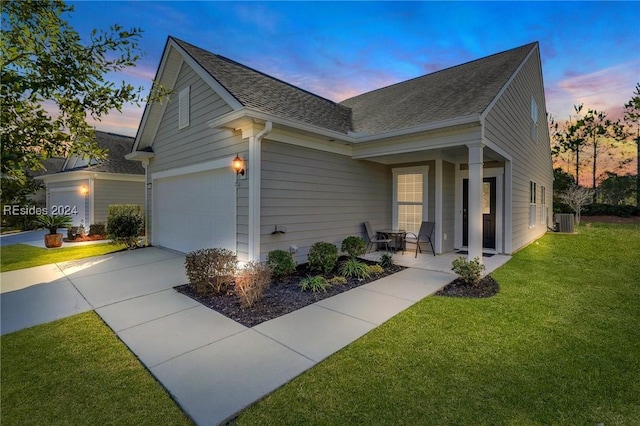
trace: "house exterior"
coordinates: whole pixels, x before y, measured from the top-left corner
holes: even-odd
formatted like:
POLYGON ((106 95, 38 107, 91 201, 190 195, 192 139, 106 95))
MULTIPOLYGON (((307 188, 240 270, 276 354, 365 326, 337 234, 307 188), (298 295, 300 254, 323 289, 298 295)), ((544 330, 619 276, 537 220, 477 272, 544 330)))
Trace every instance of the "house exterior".
POLYGON ((147 235, 151 244, 186 252, 203 247, 223 247, 236 251, 240 260, 263 260, 271 249, 290 249, 299 261, 305 261, 310 246, 319 240, 339 244, 347 235, 364 235, 362 221, 369 221, 375 229, 398 228, 416 232, 422 221, 435 221, 435 252, 440 253, 466 248, 471 259, 484 252, 511 253, 545 234, 551 214, 552 169, 539 47, 533 43, 380 89, 336 103, 170 36, 155 79, 176 94, 169 102, 147 104, 129 159, 140 161, 145 168, 147 187, 147 235), (237 154, 244 162, 244 174, 237 175, 230 166, 237 154))
POLYGON ((98 146, 108 150, 108 157, 100 161, 90 160, 73 155, 67 157, 59 171, 36 177, 46 184, 46 206, 49 214, 67 214, 71 216, 74 226, 85 225, 86 227, 97 222, 106 222, 108 205, 113 204, 132 204, 145 205, 145 171, 139 162, 127 160, 124 156, 130 153, 134 143, 134 138, 99 131, 95 131, 95 135, 98 146))

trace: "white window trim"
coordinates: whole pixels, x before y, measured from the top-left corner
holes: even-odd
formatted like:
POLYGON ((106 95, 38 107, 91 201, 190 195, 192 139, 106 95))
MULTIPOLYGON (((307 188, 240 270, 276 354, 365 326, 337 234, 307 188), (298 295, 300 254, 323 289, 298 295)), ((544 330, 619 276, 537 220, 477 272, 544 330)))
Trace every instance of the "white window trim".
POLYGON ((397 192, 398 176, 404 174, 413 174, 422 173, 423 177, 422 221, 428 221, 428 176, 429 166, 414 166, 416 167, 396 168, 392 169, 393 179, 393 188, 392 199, 393 203, 392 210, 392 228, 398 229, 398 211, 397 192))
POLYGON ((536 181, 530 179, 529 188, 529 229, 535 228, 538 224, 537 215, 537 203, 538 199, 537 196, 538 186, 536 181), (533 200, 531 199, 533 195, 533 200))
POLYGON ((542 225, 546 225, 547 223, 547 211, 546 198, 547 196, 546 191, 546 187, 542 185, 540 187, 540 204, 541 208, 540 223, 542 225))
POLYGON ((530 127, 530 136, 533 140, 537 139, 537 129, 539 116, 539 112, 537 104, 534 98, 531 96, 530 107, 531 122, 530 127))
POLYGON ((179 98, 178 125, 179 129, 184 129, 190 125, 190 86, 188 86, 179 91, 179 98))

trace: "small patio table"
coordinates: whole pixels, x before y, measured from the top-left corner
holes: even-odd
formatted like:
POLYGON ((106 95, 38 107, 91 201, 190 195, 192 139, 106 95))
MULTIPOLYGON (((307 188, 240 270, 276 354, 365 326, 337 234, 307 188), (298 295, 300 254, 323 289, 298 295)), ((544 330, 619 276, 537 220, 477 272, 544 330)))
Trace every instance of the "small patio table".
POLYGON ((401 248, 403 252, 405 248, 404 245, 405 237, 407 232, 406 230, 394 229, 384 229, 380 230, 376 230, 377 234, 383 234, 387 236, 385 237, 393 240, 394 251, 398 251, 399 248, 401 248))

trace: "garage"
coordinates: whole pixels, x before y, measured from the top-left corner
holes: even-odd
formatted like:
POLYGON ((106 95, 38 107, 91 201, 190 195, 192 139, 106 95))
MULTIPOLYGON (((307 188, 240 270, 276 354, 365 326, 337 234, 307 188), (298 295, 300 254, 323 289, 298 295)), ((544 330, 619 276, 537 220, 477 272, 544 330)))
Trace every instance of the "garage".
POLYGON ((85 196, 82 191, 82 186, 77 187, 55 188, 50 189, 47 207, 48 214, 53 215, 67 215, 71 217, 74 226, 79 226, 84 221, 84 225, 88 227, 89 223, 86 222, 85 213, 85 196))
POLYGON ((176 250, 184 253, 203 248, 226 248, 236 252, 236 196, 235 175, 225 168, 171 176, 171 172, 158 173, 152 180, 153 193, 152 244, 176 250))

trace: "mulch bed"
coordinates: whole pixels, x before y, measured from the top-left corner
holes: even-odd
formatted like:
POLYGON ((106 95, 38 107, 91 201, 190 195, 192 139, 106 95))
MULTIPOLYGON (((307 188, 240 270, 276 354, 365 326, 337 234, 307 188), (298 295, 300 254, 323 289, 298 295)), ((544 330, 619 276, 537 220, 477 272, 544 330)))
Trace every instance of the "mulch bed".
POLYGON ((99 235, 88 235, 84 236, 79 236, 74 239, 64 238, 63 241, 66 242, 83 242, 92 241, 105 240, 106 238, 105 236, 99 235))
MULTIPOLYGON (((233 286, 228 286, 222 295, 213 295, 197 296, 187 284, 175 287, 177 291, 245 326, 252 327, 269 320, 273 319, 324 299, 363 285, 400 271, 406 269, 402 266, 394 265, 387 269, 383 274, 361 280, 354 278, 348 278, 347 283, 328 287, 326 292, 304 292, 300 290, 300 281, 310 275, 318 275, 310 273, 306 263, 296 267, 296 272, 285 280, 275 280, 265 292, 263 298, 250 307, 246 308, 241 307, 238 299, 233 292, 233 286)), ((324 275, 328 280, 339 273, 324 275)), ((375 264, 376 262, 362 260, 366 264, 375 264)), ((345 259, 340 258, 338 265, 345 259)))
POLYGON ((480 281, 479 285, 475 286, 467 284, 466 282, 458 278, 453 281, 434 294, 438 296, 456 297, 477 298, 487 298, 496 295, 499 291, 499 285, 495 279, 489 275, 487 275, 480 281))

